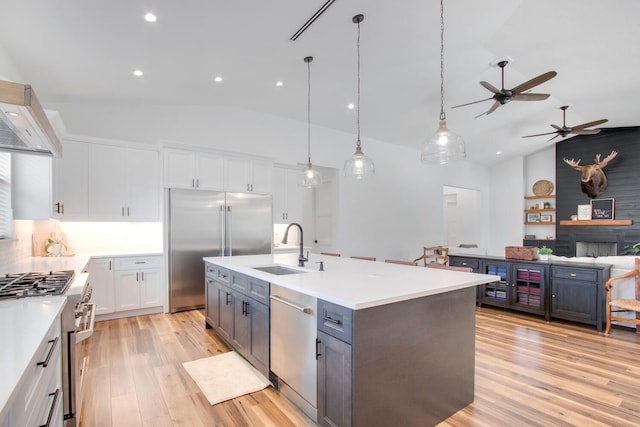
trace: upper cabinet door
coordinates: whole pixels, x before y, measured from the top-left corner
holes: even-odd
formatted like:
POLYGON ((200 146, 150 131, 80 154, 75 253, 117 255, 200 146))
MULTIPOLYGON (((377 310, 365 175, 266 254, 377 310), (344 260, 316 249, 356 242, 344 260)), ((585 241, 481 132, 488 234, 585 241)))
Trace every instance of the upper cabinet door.
POLYGON ((201 153, 196 156, 196 163, 198 174, 196 180, 197 189, 223 191, 224 189, 224 158, 218 155, 206 153, 201 153))
POLYGON ((64 220, 86 220, 88 216, 88 208, 89 186, 88 180, 89 162, 89 144, 82 142, 63 140, 63 157, 53 159, 52 163, 53 169, 53 181, 52 216, 64 220))
POLYGON ((211 190, 224 190, 224 159, 219 155, 208 153, 200 153, 191 151, 183 150, 166 149, 164 159, 164 188, 181 188, 211 190))
POLYGON ((106 220, 117 219, 126 220, 126 206, 124 189, 126 181, 126 169, 124 164, 123 153, 124 149, 105 145, 90 144, 89 151, 89 218, 99 220, 106 220))
POLYGON ((131 149, 127 149, 123 152, 125 159, 126 171, 125 175, 127 180, 124 187, 125 193, 125 203, 127 220, 158 220, 160 216, 159 192, 160 188, 159 183, 160 178, 159 163, 159 154, 154 151, 131 149))
POLYGON ((232 192, 247 192, 265 194, 271 194, 273 187, 273 165, 271 162, 252 159, 234 158, 227 158, 225 161, 225 190, 232 192))
POLYGON ((158 153, 154 151, 124 148, 105 145, 91 144, 89 154, 89 218, 95 220, 158 220, 160 216, 159 209, 159 170, 158 153))

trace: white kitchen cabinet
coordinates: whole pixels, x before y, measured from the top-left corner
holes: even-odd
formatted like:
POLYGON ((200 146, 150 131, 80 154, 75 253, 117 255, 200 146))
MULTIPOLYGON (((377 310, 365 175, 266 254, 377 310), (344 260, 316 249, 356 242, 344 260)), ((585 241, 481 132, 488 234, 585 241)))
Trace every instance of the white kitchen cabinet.
POLYGON ((271 194, 273 187, 273 164, 267 161, 255 159, 229 157, 225 159, 224 177, 225 191, 232 192, 249 192, 263 194, 271 194))
POLYGON ((52 202, 52 217, 64 220, 86 220, 88 216, 88 210, 89 186, 88 182, 89 170, 89 144, 82 142, 67 140, 63 140, 63 157, 52 159, 52 189, 53 193, 52 202))
POLYGON ((162 306, 164 293, 162 283, 162 256, 153 256, 151 257, 135 257, 119 258, 115 259, 114 293, 115 295, 115 312, 162 306))
POLYGON ((159 219, 159 168, 158 153, 154 151, 125 148, 107 145, 91 144, 89 148, 89 218, 93 220, 147 220, 151 221, 159 219))
POLYGON ((220 191, 224 189, 224 159, 222 156, 210 153, 170 149, 166 149, 164 153, 164 188, 190 188, 206 190, 215 190, 220 191))
POLYGON ((274 174, 273 203, 273 219, 274 223, 279 223, 302 222, 303 212, 304 188, 298 186, 297 181, 301 170, 297 169, 284 167, 274 167, 274 174))
POLYGON ((115 312, 114 277, 114 258, 92 258, 87 269, 89 275, 89 279, 92 289, 91 302, 96 304, 96 315, 101 315, 115 312))

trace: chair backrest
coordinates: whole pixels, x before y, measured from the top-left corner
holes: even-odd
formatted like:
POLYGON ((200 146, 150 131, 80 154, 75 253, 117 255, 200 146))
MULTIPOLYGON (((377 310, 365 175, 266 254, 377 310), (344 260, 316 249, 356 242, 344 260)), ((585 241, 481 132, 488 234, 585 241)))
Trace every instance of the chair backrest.
POLYGON ((395 259, 385 259, 385 263, 401 264, 404 265, 417 266, 417 262, 415 261, 393 260, 395 259))
POLYGON ((323 252, 321 252, 321 255, 332 256, 340 257, 341 256, 340 253, 323 252))
POLYGON ((355 256, 351 256, 352 259, 357 259, 371 261, 376 261, 376 257, 369 257, 355 256))
POLYGON ((432 268, 450 270, 468 272, 473 272, 473 269, 470 267, 455 266, 451 266, 434 263, 430 263, 425 266, 428 268, 432 268))
POLYGON ((417 261, 423 260, 424 266, 426 266, 431 263, 437 263, 443 265, 447 265, 449 260, 448 251, 449 250, 447 247, 439 246, 432 247, 423 247, 423 255, 412 261, 418 262, 417 261))

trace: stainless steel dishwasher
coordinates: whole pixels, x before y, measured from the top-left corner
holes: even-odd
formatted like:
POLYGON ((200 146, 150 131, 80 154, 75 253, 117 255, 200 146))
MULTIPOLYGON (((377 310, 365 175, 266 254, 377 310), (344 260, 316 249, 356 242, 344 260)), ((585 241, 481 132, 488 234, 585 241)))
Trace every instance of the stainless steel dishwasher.
POLYGON ((317 421, 317 367, 316 354, 317 320, 317 302, 315 298, 271 283, 270 288, 270 317, 271 325, 270 334, 271 344, 270 349, 271 370, 278 378, 278 387, 281 392, 315 421, 317 421))

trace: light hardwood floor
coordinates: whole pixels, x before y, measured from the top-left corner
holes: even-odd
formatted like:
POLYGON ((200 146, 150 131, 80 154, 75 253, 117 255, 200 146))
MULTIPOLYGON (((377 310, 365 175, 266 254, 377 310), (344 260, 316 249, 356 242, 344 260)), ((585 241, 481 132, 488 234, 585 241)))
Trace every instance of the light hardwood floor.
MULTIPOLYGON (((596 328, 555 321, 547 324, 542 318, 483 307, 477 310, 475 402, 439 425, 448 426, 640 426, 640 335, 626 329, 614 329, 610 337, 597 334, 596 328)), ((183 367, 182 362, 226 352, 228 348, 211 329, 205 330, 202 310, 173 314, 161 314, 98 322, 87 347, 88 366, 81 423, 83 427, 119 426, 314 426, 312 422, 271 388, 211 407, 183 367)))

